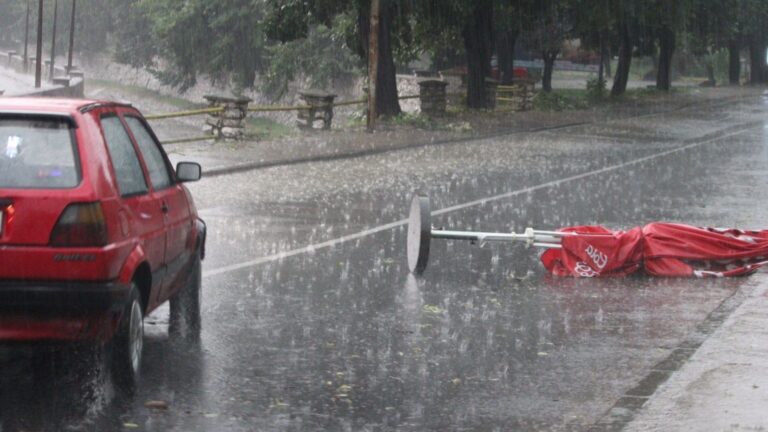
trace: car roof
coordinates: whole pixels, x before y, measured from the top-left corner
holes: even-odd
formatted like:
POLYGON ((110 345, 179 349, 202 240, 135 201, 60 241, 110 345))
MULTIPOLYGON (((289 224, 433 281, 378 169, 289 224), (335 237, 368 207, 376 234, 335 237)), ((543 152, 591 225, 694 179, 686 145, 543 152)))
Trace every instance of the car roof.
POLYGON ((83 112, 92 107, 109 106, 130 106, 129 104, 109 101, 86 99, 64 98, 14 97, 0 97, 0 112, 7 111, 12 111, 16 112, 21 111, 28 112, 73 114, 78 111, 83 112))

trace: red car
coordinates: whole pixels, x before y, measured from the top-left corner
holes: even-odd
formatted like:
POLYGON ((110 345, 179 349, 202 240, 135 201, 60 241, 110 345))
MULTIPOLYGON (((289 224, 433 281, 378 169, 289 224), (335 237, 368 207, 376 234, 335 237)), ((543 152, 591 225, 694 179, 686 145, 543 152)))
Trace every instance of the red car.
POLYGON ((40 341, 92 341, 107 346, 116 380, 132 386, 139 374, 143 343, 143 317, 170 299, 171 319, 169 330, 175 335, 196 339, 200 330, 201 261, 204 257, 206 226, 197 214, 190 192, 182 183, 201 178, 201 166, 195 163, 181 162, 174 169, 150 127, 137 109, 125 104, 83 100, 20 98, 0 98, 0 343, 40 341))

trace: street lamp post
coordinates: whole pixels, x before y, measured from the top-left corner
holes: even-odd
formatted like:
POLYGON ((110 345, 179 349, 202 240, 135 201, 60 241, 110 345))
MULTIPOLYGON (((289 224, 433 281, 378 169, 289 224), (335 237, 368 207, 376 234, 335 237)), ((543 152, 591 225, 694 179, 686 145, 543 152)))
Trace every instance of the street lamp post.
POLYGON ((49 77, 50 81, 53 81, 54 77, 55 58, 56 46, 57 20, 58 0, 54 0, 53 26, 52 33, 51 53, 50 62, 50 68, 49 77))
POLYGON ((70 25, 69 46, 68 61, 66 71, 67 69, 67 73, 70 73, 72 69, 72 64, 74 41, 75 26, 76 8, 76 4, 77 0, 72 0, 71 17, 70 25))
POLYGON ((26 0, 26 11, 25 28, 24 45, 23 62, 24 72, 26 73, 28 69, 28 47, 29 29, 30 7, 30 0, 26 0))
POLYGON ((42 81, 42 55, 43 21, 43 0, 38 0, 38 17, 37 40, 36 54, 35 77, 35 88, 40 88, 42 81))

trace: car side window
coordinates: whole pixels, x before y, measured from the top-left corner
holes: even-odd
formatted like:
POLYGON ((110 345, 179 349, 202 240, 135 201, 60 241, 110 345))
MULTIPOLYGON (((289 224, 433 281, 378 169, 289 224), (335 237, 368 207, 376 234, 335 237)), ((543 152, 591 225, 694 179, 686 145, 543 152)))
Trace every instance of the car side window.
POLYGON ((134 137, 143 156, 152 184, 155 189, 163 189, 171 186, 172 182, 170 173, 164 157, 155 140, 143 122, 139 119, 135 117, 126 116, 125 119, 134 137))
POLYGON ((102 128, 115 172, 119 191, 122 196, 135 195, 146 193, 148 188, 137 154, 128 134, 120 120, 117 116, 106 116, 101 119, 102 128))

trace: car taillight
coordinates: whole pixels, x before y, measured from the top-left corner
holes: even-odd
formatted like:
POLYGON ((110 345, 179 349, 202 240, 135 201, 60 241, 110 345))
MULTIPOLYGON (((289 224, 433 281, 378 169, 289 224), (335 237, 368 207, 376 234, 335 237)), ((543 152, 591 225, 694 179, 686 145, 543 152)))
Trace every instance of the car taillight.
POLYGON ((50 239, 50 245, 58 247, 98 247, 105 246, 108 242, 107 230, 104 216, 101 205, 102 204, 98 203, 91 203, 71 204, 65 209, 56 224, 52 232, 50 239))

